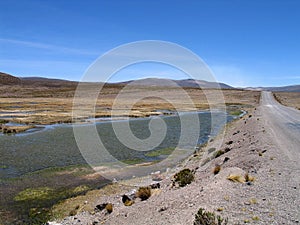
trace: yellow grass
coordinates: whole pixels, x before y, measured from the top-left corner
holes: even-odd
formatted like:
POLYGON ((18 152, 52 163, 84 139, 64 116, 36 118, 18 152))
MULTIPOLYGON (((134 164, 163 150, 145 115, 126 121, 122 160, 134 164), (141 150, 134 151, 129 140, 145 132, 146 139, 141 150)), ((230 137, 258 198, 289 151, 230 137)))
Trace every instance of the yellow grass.
POLYGON ((233 182, 235 182, 244 183, 245 181, 245 180, 244 176, 235 174, 231 174, 226 178, 229 180, 233 182))

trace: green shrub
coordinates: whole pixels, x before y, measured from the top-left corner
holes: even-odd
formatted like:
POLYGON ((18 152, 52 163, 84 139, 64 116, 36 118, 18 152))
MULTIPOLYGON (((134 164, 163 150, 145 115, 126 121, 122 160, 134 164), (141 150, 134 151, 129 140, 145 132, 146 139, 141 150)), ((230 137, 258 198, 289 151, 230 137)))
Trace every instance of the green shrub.
POLYGON ((209 154, 215 151, 217 149, 215 148, 209 148, 208 151, 209 154))
POLYGON ((176 183, 176 182, 178 183, 180 187, 182 187, 186 186, 186 185, 191 183, 194 179, 194 173, 189 169, 184 169, 174 175, 174 180, 175 178, 174 182, 176 183))
POLYGON ((205 211, 203 208, 200 208, 195 216, 194 225, 226 225, 228 224, 228 220, 226 218, 225 220, 220 217, 221 216, 216 215, 213 213, 205 211))
POLYGON ((214 157, 217 158, 225 153, 226 152, 222 150, 218 150, 215 154, 214 157))

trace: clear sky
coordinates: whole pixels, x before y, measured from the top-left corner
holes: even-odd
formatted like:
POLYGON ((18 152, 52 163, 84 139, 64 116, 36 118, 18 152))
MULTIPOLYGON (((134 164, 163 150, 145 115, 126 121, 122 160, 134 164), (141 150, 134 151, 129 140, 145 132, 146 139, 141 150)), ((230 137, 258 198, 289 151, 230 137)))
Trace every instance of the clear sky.
MULTIPOLYGON (((5 72, 18 76, 40 76, 76 80, 80 80, 89 65, 105 52, 122 44, 142 40, 160 40, 174 42, 187 48, 199 55, 213 71, 217 80, 235 86, 280 86, 300 83, 300 0, 253 0, 249 1, 235 0, 214 0, 210 1, 202 0, 162 1, 124 0, 116 1, 94 0, 0 0, 0 71, 5 72)), ((124 70, 118 80, 135 79, 141 76, 168 77, 178 79, 184 78, 181 73, 167 66, 156 65, 140 66, 136 65, 124 70)))

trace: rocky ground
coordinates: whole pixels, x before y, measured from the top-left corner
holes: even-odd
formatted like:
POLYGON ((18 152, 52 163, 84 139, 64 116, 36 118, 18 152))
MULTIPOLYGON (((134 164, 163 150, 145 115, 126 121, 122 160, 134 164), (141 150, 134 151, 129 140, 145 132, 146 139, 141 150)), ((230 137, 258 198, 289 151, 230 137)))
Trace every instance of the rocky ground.
POLYGON ((228 218, 228 224, 298 224, 300 220, 299 206, 300 202, 300 183, 293 177, 299 177, 299 166, 282 153, 277 145, 272 139, 271 133, 261 112, 260 107, 251 110, 242 118, 228 125, 224 139, 220 135, 176 168, 160 176, 164 178, 160 183, 160 189, 152 189, 152 196, 143 202, 137 198, 132 206, 125 206, 122 201, 122 194, 131 195, 139 186, 143 186, 153 183, 150 177, 126 181, 127 186, 131 185, 133 190, 125 189, 117 194, 101 196, 84 200, 77 206, 74 215, 56 222, 49 222, 49 224, 136 224, 140 225, 145 224, 192 224, 199 208, 203 208, 224 218, 228 218), (172 181, 172 175, 185 168, 195 171, 195 178, 192 183, 183 187, 173 186, 172 181), (94 210, 96 206, 105 203, 112 203, 112 209, 94 210), (216 166, 220 166, 220 173, 214 174, 216 166), (240 181, 232 181, 227 178, 230 176, 240 181))

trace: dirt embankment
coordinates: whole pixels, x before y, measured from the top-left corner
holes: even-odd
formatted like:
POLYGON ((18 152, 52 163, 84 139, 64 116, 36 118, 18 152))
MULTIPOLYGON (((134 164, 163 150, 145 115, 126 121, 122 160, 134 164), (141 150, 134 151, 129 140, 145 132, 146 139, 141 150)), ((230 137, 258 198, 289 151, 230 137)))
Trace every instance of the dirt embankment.
POLYGON ((300 110, 300 100, 299 102, 300 96, 300 92, 276 92, 275 91, 274 96, 278 102, 286 106, 292 107, 297 109, 300 110))
MULTIPOLYGON (((271 131, 265 126, 266 122, 262 117, 260 107, 251 110, 243 118, 228 125, 224 140, 220 135, 176 168, 163 175, 164 179, 160 183, 160 189, 152 190, 152 196, 144 201, 137 200, 130 206, 125 206, 122 201, 122 194, 130 194, 128 186, 120 186, 114 195, 87 195, 68 200, 60 205, 55 206, 53 211, 61 212, 65 209, 74 209, 73 214, 78 214, 61 220, 58 224, 173 224, 193 224, 195 215, 199 208, 203 208, 229 220, 229 224, 297 224, 300 220, 299 208, 300 202, 300 187, 291 176, 297 175, 297 165, 291 163, 288 157, 282 155, 281 151, 272 139, 271 131), (171 180, 173 174, 187 167, 195 172, 195 178, 192 183, 183 187, 174 187, 171 180), (105 209, 99 212, 94 210, 95 206, 103 203, 112 203, 113 211, 109 214, 105 209)), ((125 183, 136 189, 152 182, 150 178, 144 178, 140 180, 129 181, 125 183)))

